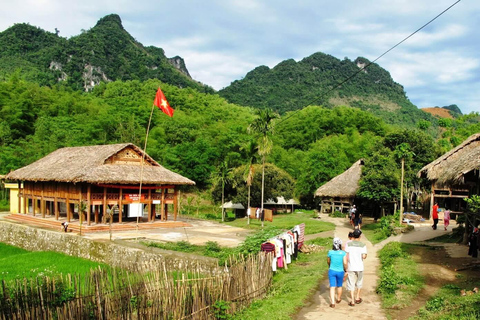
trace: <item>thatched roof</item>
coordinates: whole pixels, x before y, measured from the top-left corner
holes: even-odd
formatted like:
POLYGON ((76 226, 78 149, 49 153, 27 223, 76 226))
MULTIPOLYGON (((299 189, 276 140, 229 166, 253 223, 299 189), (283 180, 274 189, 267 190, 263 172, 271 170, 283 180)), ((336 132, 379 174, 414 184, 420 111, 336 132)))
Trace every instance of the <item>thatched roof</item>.
MULTIPOLYGON (((223 208, 228 209, 245 209, 245 207, 240 203, 232 203, 232 201, 230 201, 225 203, 224 202, 223 208)), ((222 206, 219 207, 222 208, 222 206)))
POLYGON ((195 182, 163 167, 152 158, 146 154, 142 172, 140 161, 144 153, 141 149, 130 143, 121 144, 103 145, 80 147, 68 147, 59 149, 31 164, 7 174, 5 178, 9 180, 32 181, 50 181, 76 183, 81 182, 97 184, 139 184, 141 175, 143 184, 162 185, 166 184, 177 185, 194 185, 195 182), (132 161, 115 161, 126 156, 130 156, 132 161))
POLYGON ((274 199, 269 199, 263 204, 270 205, 298 205, 298 202, 294 200, 296 199, 291 199, 287 201, 283 196, 281 196, 277 197, 276 203, 274 199))
POLYGON ((464 176, 473 170, 480 169, 480 132, 471 136, 461 144, 443 155, 434 161, 422 168, 418 173, 418 177, 423 177, 442 185, 460 185, 465 183, 464 176))
POLYGON ((328 182, 323 185, 315 191, 315 196, 322 197, 333 197, 350 198, 355 197, 359 187, 359 183, 361 176, 362 171, 362 167, 364 163, 363 159, 361 159, 356 162, 347 170, 341 174, 335 177, 328 182))

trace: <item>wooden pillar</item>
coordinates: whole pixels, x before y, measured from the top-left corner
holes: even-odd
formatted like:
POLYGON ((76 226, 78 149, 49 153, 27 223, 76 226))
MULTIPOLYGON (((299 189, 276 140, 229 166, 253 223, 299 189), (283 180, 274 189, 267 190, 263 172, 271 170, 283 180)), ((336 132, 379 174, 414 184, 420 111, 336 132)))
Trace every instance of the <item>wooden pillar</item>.
POLYGON ((122 223, 123 207, 123 190, 124 189, 120 188, 119 193, 119 215, 118 222, 121 223, 122 223))
POLYGON ((98 224, 99 218, 99 205, 95 205, 95 219, 94 217, 95 224, 98 224))
POLYGON ((70 222, 71 216, 71 211, 69 195, 67 192, 66 203, 67 217, 67 221, 70 222))
POLYGON ((178 189, 174 188, 174 204, 173 202, 174 210, 174 221, 176 221, 178 212, 178 203, 177 190, 178 189))
POLYGON ((150 222, 155 220, 155 218, 154 216, 152 220, 152 198, 151 189, 148 189, 148 200, 147 204, 148 220, 150 222))
POLYGON ((44 188, 45 190, 45 182, 42 183, 41 198, 41 210, 42 218, 45 218, 46 204, 46 202, 44 198, 45 193, 44 188))
POLYGON ((104 187, 103 201, 103 207, 102 224, 105 220, 106 223, 106 218, 107 206, 107 189, 108 188, 104 187))
POLYGON ((52 214, 54 215, 56 220, 58 220, 58 210, 57 195, 58 185, 59 184, 55 183, 55 187, 54 194, 52 210, 53 210, 52 214))
POLYGON ((34 191, 32 186, 31 196, 32 198, 32 208, 33 216, 37 215, 36 214, 37 204, 37 200, 34 195, 34 191))
POLYGON ((165 190, 163 187, 161 190, 161 220, 166 220, 165 215, 165 190))
POLYGON ((89 184, 87 188, 87 225, 90 226, 91 220, 91 216, 90 218, 91 212, 91 185, 89 184))
POLYGON ((168 219, 168 204, 164 204, 165 212, 165 219, 163 220, 167 221, 168 219))
POLYGON ((18 182, 18 213, 22 213, 22 209, 21 205, 22 203, 22 199, 21 194, 24 198, 24 192, 22 188, 22 183, 20 182, 18 182))

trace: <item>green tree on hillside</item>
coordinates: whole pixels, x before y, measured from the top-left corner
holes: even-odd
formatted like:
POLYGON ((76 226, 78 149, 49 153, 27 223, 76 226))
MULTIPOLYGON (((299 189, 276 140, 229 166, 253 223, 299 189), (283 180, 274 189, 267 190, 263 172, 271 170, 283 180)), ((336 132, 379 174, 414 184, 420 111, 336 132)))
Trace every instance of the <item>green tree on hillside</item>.
MULTIPOLYGON (((262 159, 262 183, 261 210, 263 211, 264 196, 265 182, 265 170, 266 156, 271 152, 272 148, 272 141, 271 137, 274 132, 274 120, 279 118, 278 114, 274 113, 272 109, 265 109, 256 111, 257 118, 253 121, 249 127, 249 131, 257 135, 258 135, 258 152, 262 159)), ((263 226, 263 220, 262 222, 262 228, 263 226)))

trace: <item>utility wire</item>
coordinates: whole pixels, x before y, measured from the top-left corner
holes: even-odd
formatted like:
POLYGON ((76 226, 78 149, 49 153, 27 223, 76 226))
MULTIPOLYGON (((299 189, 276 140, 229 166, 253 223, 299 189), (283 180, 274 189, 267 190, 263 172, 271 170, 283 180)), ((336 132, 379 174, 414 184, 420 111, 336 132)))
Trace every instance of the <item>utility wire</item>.
POLYGON ((293 112, 285 118, 280 120, 277 124, 281 123, 289 118, 294 114, 306 107, 322 99, 326 96, 331 92, 337 89, 347 82, 354 78, 358 74, 368 68, 369 66, 377 61, 391 51, 410 38, 424 28, 448 11, 462 0, 457 0, 457 1, 444 10, 432 19, 402 40, 386 51, 379 56, 374 60, 370 62, 351 75, 341 82, 334 87, 328 90, 323 94, 317 98, 311 101, 307 104, 301 108, 293 112))

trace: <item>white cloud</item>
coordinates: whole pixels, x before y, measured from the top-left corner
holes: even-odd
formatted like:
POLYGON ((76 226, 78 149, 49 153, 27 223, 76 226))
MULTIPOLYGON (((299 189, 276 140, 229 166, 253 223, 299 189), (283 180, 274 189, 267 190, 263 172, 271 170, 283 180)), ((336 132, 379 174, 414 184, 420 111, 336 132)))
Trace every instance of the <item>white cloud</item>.
MULTIPOLYGON (((219 89, 242 77, 258 65, 274 66, 283 60, 291 58, 298 60, 320 51, 342 59, 346 56, 353 60, 359 55, 373 60, 452 4, 454 0, 419 1, 415 0, 382 0, 362 1, 356 0, 330 1, 304 0, 296 2, 288 0, 206 0, 202 1, 186 0, 137 0, 133 2, 128 0, 18 0, 14 1, 0 0, 2 7, 0 14, 0 32, 16 23, 26 22, 51 32, 58 27, 61 36, 68 37, 79 34, 82 29, 89 30, 103 16, 113 13, 119 14, 127 31, 146 46, 154 45, 163 48, 169 57, 178 55, 184 58, 188 69, 193 78, 219 89)), ((423 30, 380 59, 377 63, 391 73, 394 79, 405 87, 407 94, 413 101, 429 106, 456 103, 466 112, 478 109, 478 94, 474 95, 480 86, 480 69, 478 55, 480 48, 480 36, 478 32, 478 17, 480 13, 480 1, 462 1, 440 17, 423 30)))

